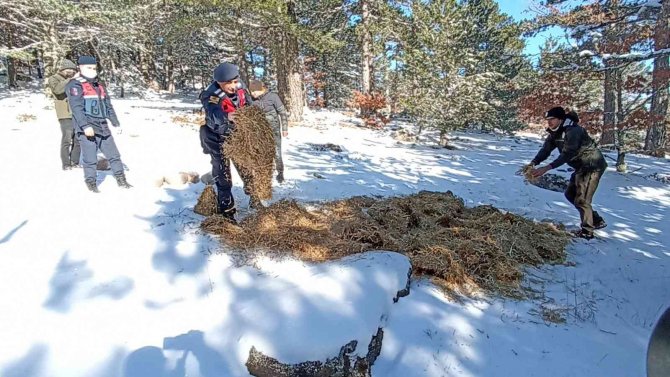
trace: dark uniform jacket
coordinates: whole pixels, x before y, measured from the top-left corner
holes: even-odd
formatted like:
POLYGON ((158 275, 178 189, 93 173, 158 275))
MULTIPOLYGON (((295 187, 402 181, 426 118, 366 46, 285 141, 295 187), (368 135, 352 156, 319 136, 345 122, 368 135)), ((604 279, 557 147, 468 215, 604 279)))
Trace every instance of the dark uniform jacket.
POLYGON ((216 82, 212 82, 207 89, 200 94, 200 100, 205 111, 206 117, 206 126, 219 135, 227 135, 231 130, 233 126, 228 119, 228 114, 235 111, 238 108, 253 104, 253 101, 249 93, 243 88, 238 89, 233 95, 226 94, 219 86, 216 82))
POLYGON ((286 109, 278 95, 273 92, 268 92, 257 98, 253 105, 260 107, 264 112, 268 121, 276 132, 280 130, 280 123, 281 125, 281 131, 288 131, 288 114, 286 109))
POLYGON ((570 119, 566 119, 555 132, 547 128, 548 134, 542 147, 532 162, 535 166, 548 158, 554 149, 559 149, 560 155, 550 164, 552 168, 557 168, 566 163, 576 170, 588 171, 603 170, 608 166, 601 152, 586 130, 570 119))
POLYGON ((108 118, 114 127, 118 127, 120 125, 117 117, 112 105, 108 94, 102 83, 98 82, 97 79, 90 80, 82 77, 75 77, 66 85, 66 92, 72 113, 74 128, 76 133, 83 133, 85 128, 90 127, 94 129, 96 135, 103 136, 107 136, 111 135, 107 121, 108 118))

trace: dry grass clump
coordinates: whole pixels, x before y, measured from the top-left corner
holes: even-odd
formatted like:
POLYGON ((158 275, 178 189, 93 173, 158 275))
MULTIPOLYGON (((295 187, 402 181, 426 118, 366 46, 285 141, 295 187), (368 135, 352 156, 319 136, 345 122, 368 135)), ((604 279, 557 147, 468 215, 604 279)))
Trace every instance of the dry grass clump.
POLYGON ((173 123, 179 124, 185 126, 200 126, 206 124, 204 112, 198 112, 199 113, 173 115, 171 119, 173 123))
POLYGON ((231 135, 223 145, 223 153, 231 159, 236 166, 244 170, 251 177, 248 189, 250 195, 261 200, 268 200, 272 198, 272 176, 274 165, 275 144, 273 133, 270 125, 261 109, 255 106, 248 106, 235 111, 235 128, 231 135))
POLYGON ((313 210, 308 210, 293 201, 278 202, 246 218, 237 227, 214 217, 208 219, 201 225, 205 230, 219 234, 226 243, 235 248, 245 250, 264 249, 286 254, 308 261, 323 261, 371 250, 385 250, 403 252, 410 258, 415 271, 435 278, 441 286, 467 293, 479 289, 511 296, 522 296, 521 284, 524 265, 536 266, 547 263, 561 263, 565 258, 565 247, 570 239, 569 235, 549 224, 538 224, 522 217, 502 212, 490 206, 466 207, 463 201, 450 192, 444 193, 423 191, 411 196, 382 199, 359 197, 326 203, 313 210))
POLYGON ((539 179, 535 177, 532 175, 533 169, 534 171, 534 166, 529 164, 522 167, 520 171, 520 174, 524 176, 525 181, 529 182, 530 183, 536 183, 539 179))
POLYGON ((212 185, 207 185, 203 191, 198 199, 196 206, 194 208, 194 212, 203 216, 211 216, 218 213, 217 195, 212 185))
POLYGON ((37 118, 35 115, 31 114, 20 114, 17 116, 17 120, 22 123, 31 121, 35 121, 37 118))

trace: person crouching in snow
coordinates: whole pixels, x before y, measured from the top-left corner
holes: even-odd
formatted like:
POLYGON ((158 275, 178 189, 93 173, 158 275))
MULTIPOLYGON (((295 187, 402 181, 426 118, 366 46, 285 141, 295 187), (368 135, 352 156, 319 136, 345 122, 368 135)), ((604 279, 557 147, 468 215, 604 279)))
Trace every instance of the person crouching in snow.
POLYGON ((275 140, 275 162, 277 173, 277 181, 282 184, 284 180, 284 166, 282 156, 282 145, 281 147, 282 137, 288 137, 288 114, 281 100, 277 94, 273 92, 269 92, 266 86, 260 81, 252 80, 249 85, 249 89, 254 100, 254 105, 259 107, 264 111, 266 118, 272 127, 275 140))
MULTIPOLYGON (((219 213, 229 221, 235 223, 235 216, 236 211, 234 198, 232 194, 232 179, 229 158, 223 154, 222 146, 230 135, 234 127, 235 111, 240 108, 251 105, 253 101, 249 93, 243 88, 239 78, 239 70, 236 65, 229 63, 221 63, 213 72, 213 81, 206 90, 200 94, 200 100, 205 111, 206 124, 200 127, 200 138, 204 153, 209 154, 211 158, 212 174, 217 190, 217 202, 219 213)), ((246 187, 247 187, 248 178, 243 170, 237 169, 246 187)), ((252 207, 261 205, 259 200, 252 197, 251 202, 252 207)))
POLYGON ((548 171, 559 167, 566 163, 575 170, 572 175, 568 186, 565 192, 565 197, 579 212, 581 220, 581 230, 577 231, 576 236, 587 239, 592 239, 594 230, 606 227, 605 221, 597 212, 592 209, 592 200, 601 178, 607 167, 607 164, 601 152, 586 130, 578 124, 579 118, 573 113, 568 113, 561 107, 553 107, 545 115, 548 125, 547 131, 548 135, 542 147, 530 164, 532 166, 536 166, 546 160, 554 149, 559 149, 560 155, 554 161, 543 167, 532 169, 532 177, 539 178, 548 171))
POLYGON ((123 188, 128 188, 132 187, 126 179, 120 155, 107 122, 108 118, 114 127, 119 127, 120 125, 108 93, 103 84, 97 80, 97 63, 95 58, 90 56, 81 56, 78 61, 79 73, 66 85, 66 92, 72 113, 75 133, 79 141, 82 153, 82 163, 87 187, 90 191, 98 193, 97 182, 97 151, 100 150, 108 160, 118 185, 123 188))

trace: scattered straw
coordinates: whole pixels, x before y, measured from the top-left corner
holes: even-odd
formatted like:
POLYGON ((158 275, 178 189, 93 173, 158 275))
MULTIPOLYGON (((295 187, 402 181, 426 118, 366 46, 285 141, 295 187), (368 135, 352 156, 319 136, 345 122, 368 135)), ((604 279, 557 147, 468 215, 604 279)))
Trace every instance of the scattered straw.
POLYGON ((35 121, 37 118, 35 115, 31 114, 20 114, 17 116, 17 120, 22 123, 31 121, 35 121))
POLYGON ((359 197, 326 203, 314 210, 308 210, 293 201, 281 201, 261 210, 243 220, 238 227, 213 217, 206 219, 202 225, 203 229, 220 235, 222 240, 234 248, 249 251, 262 249, 290 255, 307 261, 323 261, 371 250, 386 250, 403 252, 410 258, 415 271, 434 278, 444 287, 466 293, 479 289, 517 297, 522 296, 521 283, 524 265, 536 266, 547 263, 561 263, 565 257, 564 248, 570 239, 569 235, 549 224, 538 224, 519 216, 504 213, 490 206, 466 207, 462 200, 450 193, 423 192, 411 196, 382 199, 359 197))
POLYGON ((171 117, 172 122, 183 126, 196 126, 198 127, 205 124, 205 119, 204 112, 200 113, 180 114, 171 117))
POLYGON ((236 166, 244 170, 252 178, 247 189, 250 195, 261 200, 268 200, 272 198, 272 176, 274 165, 275 144, 273 133, 270 125, 261 109, 255 106, 248 106, 235 111, 235 129, 223 146, 224 154, 233 160, 236 166))
POLYGON ((194 208, 194 212, 201 215, 206 216, 211 216, 218 213, 217 196, 215 191, 212 185, 207 185, 201 194, 195 207, 194 208))

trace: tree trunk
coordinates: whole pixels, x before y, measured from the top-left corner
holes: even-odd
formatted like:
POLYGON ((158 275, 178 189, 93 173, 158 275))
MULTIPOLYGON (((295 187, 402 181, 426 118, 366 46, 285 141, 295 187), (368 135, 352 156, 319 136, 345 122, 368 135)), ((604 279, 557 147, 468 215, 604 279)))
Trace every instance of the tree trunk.
POLYGON ((615 135, 617 155, 616 170, 621 173, 627 172, 627 166, 625 162, 626 149, 625 142, 625 131, 623 125, 624 120, 623 105, 623 79, 621 70, 617 70, 615 75, 616 85, 616 110, 615 135))
POLYGON ((603 128, 600 143, 601 146, 612 146, 615 142, 616 104, 616 73, 614 69, 609 69, 605 71, 604 92, 604 105, 603 124, 603 128))
POLYGON ((34 54, 35 54, 36 63, 37 67, 37 74, 39 79, 43 79, 44 77, 44 65, 43 60, 41 54, 41 50, 35 50, 34 54))
MULTIPOLYGON (((7 58, 7 68, 8 84, 9 88, 17 88, 16 60, 16 59, 11 56, 7 58)), ((10 24, 9 28, 8 39, 8 47, 10 51, 14 47, 13 40, 13 28, 10 24)))
POLYGON ((18 87, 17 82, 16 59, 12 57, 8 57, 7 61, 8 63, 7 70, 8 80, 8 84, 10 88, 16 88, 18 87))
POLYGON ((361 0, 362 12, 361 17, 362 39, 362 51, 361 74, 361 90, 363 94, 370 94, 373 88, 373 71, 372 73, 373 65, 372 38, 370 30, 370 21, 369 0, 361 0))
MULTIPOLYGON (((290 113, 289 118, 290 121, 297 122, 302 120, 303 110, 305 99, 301 72, 300 67, 298 39, 286 29, 279 34, 280 42, 276 46, 274 55, 276 63, 278 88, 279 94, 282 100, 290 113)), ((297 19, 294 0, 289 0, 287 4, 287 11, 289 18, 293 23, 297 23, 297 19)))
POLYGON ((173 53, 171 45, 167 47, 167 55, 165 67, 166 67, 165 78, 165 89, 170 93, 175 93, 174 70, 175 72, 173 53))
MULTIPOLYGON (((650 111, 652 122, 647 134, 645 145, 645 150, 650 151, 654 156, 661 157, 665 156, 665 148, 667 140, 667 127, 668 123, 667 116, 669 102, 670 68, 669 64, 670 54, 666 53, 658 56, 654 60, 654 64, 652 76, 652 99, 650 111)), ((656 51, 670 48, 670 0, 663 1, 661 13, 657 22, 655 29, 654 43, 656 51)))

